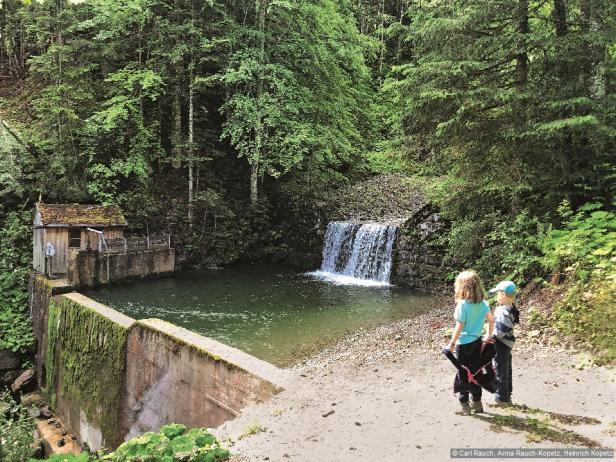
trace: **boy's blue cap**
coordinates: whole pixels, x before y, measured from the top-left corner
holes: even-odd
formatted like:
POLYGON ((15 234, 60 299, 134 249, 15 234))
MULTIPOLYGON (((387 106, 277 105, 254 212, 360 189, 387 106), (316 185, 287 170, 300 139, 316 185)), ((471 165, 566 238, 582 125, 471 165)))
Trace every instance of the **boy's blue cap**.
POLYGON ((489 293, 493 293, 501 291, 506 293, 509 294, 514 294, 516 290, 516 285, 511 281, 501 281, 493 288, 489 290, 489 293))

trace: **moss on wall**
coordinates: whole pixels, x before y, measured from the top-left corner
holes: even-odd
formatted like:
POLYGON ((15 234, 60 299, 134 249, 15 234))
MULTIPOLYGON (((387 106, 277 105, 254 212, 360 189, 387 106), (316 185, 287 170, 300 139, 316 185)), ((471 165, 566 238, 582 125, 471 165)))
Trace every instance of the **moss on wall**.
POLYGON ((75 302, 66 297, 61 297, 52 301, 49 308, 47 346, 46 377, 46 394, 50 404, 55 405, 59 396, 66 397, 85 414, 88 423, 100 429, 105 444, 111 447, 123 442, 124 433, 120 425, 122 400, 126 363, 126 345, 128 330, 95 310, 75 302))
POLYGON ((47 401, 55 412, 57 410, 56 391, 56 346, 58 333, 59 315, 60 311, 58 305, 51 299, 48 307, 47 330, 47 340, 45 360, 45 374, 44 393, 47 401))

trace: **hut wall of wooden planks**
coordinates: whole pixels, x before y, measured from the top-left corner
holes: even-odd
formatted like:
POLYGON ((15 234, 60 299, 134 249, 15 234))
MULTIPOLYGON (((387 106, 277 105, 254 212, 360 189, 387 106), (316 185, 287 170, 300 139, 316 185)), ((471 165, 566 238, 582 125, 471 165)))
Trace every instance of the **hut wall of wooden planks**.
POLYGON ((66 275, 68 270, 69 256, 71 249, 87 250, 98 249, 101 236, 105 239, 123 238, 127 222, 117 206, 109 206, 85 204, 51 204, 37 203, 34 213, 33 226, 33 267, 36 272, 46 274, 51 277, 62 277, 66 275))

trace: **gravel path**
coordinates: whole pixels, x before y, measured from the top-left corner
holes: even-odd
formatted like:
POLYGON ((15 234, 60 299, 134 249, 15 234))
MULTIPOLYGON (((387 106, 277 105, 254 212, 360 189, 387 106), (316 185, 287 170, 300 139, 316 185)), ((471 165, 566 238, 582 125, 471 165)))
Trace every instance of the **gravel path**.
POLYGON ((450 448, 484 447, 503 448, 528 447, 616 447, 616 375, 613 369, 586 365, 584 358, 571 350, 547 344, 541 336, 523 326, 518 331, 519 340, 514 352, 514 408, 491 408, 492 396, 485 396, 486 414, 467 417, 456 415, 457 403, 451 391, 454 368, 439 352, 453 324, 450 304, 445 299, 440 306, 413 318, 355 334, 293 368, 295 378, 289 388, 267 403, 246 409, 241 416, 217 429, 218 435, 230 442, 237 461, 365 461, 450 460, 450 448))

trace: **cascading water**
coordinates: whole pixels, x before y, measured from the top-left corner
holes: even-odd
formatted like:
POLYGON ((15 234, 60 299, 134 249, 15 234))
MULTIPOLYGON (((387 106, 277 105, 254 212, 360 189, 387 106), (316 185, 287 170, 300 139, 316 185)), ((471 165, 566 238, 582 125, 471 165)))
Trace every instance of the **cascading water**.
POLYGON ((339 283, 370 285, 385 285, 389 284, 392 262, 392 253, 397 227, 373 223, 361 224, 346 222, 330 222, 327 228, 322 253, 323 257, 321 269, 310 274, 339 283))

